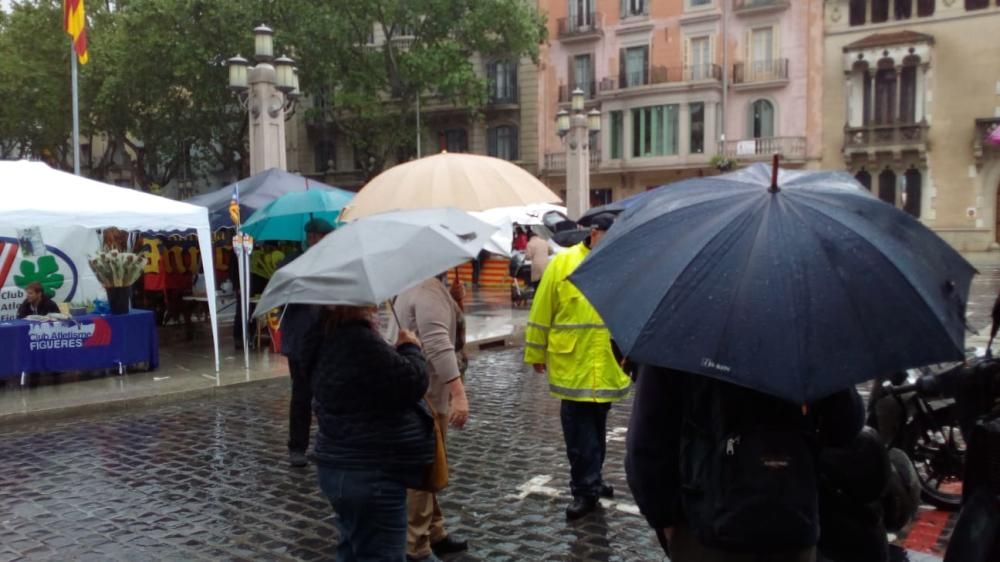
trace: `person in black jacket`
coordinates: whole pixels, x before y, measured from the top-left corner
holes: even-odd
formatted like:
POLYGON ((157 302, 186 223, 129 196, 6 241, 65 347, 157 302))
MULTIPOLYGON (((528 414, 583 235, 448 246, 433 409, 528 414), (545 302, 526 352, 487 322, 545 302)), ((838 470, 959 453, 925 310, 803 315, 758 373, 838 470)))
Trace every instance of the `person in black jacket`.
POLYGON ((26 298, 17 310, 17 318, 22 319, 30 315, 46 315, 50 313, 58 313, 59 309, 58 305, 44 294, 44 290, 41 284, 37 282, 32 282, 26 286, 26 298))
MULTIPOLYGON (((628 482, 639 509, 675 562, 694 560, 699 562, 790 561, 811 561, 815 559, 815 547, 780 555, 755 553, 750 555, 701 545, 689 525, 682 506, 681 445, 685 406, 695 400, 694 396, 705 396, 713 392, 721 392, 734 385, 707 377, 653 366, 641 366, 637 377, 632 415, 627 435, 626 468, 628 482)), ((857 391, 851 388, 808 406, 817 424, 820 445, 838 446, 850 443, 863 427, 864 408, 857 391)), ((744 412, 752 416, 767 415, 767 412, 744 412)))
MULTIPOLYGON (((318 346, 320 306, 304 304, 289 304, 283 312, 280 324, 281 338, 281 353, 287 357, 291 382, 291 395, 289 407, 289 424, 287 445, 289 453, 289 464, 293 467, 303 467, 307 465, 306 452, 309 444, 311 423, 313 414, 311 405, 312 397, 310 374, 318 346)), ((333 225, 322 219, 311 219, 305 226, 307 246, 311 247, 320 242, 326 235, 334 230, 333 225)), ((288 255, 279 265, 279 269, 299 257, 301 253, 288 255)))
POLYGON ((332 306, 323 309, 321 320, 324 326, 323 340, 312 371, 313 403, 319 426, 313 457, 317 465, 319 485, 336 512, 340 538, 336 560, 341 561, 401 561, 405 559, 407 536, 407 488, 421 486, 426 467, 433 462, 435 450, 433 419, 422 400, 428 386, 427 366, 417 338, 411 331, 401 330, 395 347, 388 345, 376 329, 376 307, 332 306))

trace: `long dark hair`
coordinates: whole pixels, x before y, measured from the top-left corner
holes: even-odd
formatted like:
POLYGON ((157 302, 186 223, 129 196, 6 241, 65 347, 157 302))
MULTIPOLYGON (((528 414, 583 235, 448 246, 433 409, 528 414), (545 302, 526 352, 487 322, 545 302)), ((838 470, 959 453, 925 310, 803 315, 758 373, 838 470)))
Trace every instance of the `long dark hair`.
POLYGON ((323 307, 322 318, 322 322, 327 332, 330 333, 342 326, 361 322, 370 324, 374 330, 377 328, 373 320, 371 306, 335 305, 323 307))

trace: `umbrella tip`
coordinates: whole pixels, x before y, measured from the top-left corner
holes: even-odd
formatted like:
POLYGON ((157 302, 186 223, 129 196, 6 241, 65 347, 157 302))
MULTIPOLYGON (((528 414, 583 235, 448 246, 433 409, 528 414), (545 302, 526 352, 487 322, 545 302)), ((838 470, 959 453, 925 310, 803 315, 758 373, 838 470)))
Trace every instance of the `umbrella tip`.
POLYGON ((779 160, 779 154, 775 153, 773 156, 771 184, 768 191, 772 193, 776 193, 780 191, 778 184, 779 160))

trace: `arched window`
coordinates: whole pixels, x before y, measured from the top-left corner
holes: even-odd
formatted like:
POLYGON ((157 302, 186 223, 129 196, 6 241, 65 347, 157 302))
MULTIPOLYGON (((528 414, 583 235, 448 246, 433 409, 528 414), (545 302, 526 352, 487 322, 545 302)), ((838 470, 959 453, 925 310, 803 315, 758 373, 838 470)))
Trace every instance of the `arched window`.
POLYGON ((754 102, 750 105, 748 130, 750 134, 753 138, 769 138, 774 136, 774 108, 771 102, 767 100, 761 99, 754 102))
POLYGON ((889 0, 872 0, 871 5, 871 23, 882 23, 889 20, 889 0))
POLYGON ((921 201, 922 179, 920 171, 914 168, 910 168, 904 175, 905 186, 904 187, 904 210, 913 216, 919 218, 921 210, 921 201))
POLYGON ((874 109, 872 106, 873 75, 871 70, 867 69, 863 72, 862 78, 863 80, 863 98, 862 102, 863 108, 863 123, 866 125, 871 125, 874 121, 874 109))
POLYGON ((871 183, 872 179, 870 173, 863 168, 854 176, 856 180, 869 191, 871 191, 871 183))
POLYGON ((902 68, 900 76, 901 83, 900 87, 899 118, 899 122, 910 123, 916 122, 916 90, 917 68, 916 64, 905 64, 902 68))
POLYGON ((928 17, 933 15, 935 10, 935 0, 917 0, 917 17, 928 17))
POLYGON ((891 124, 895 118, 896 98, 896 82, 897 76, 895 68, 883 68, 877 71, 876 78, 875 106, 874 119, 876 124, 891 124))
POLYGON ((895 0, 894 5, 894 16, 896 20, 902 20, 909 19, 912 14, 912 0, 895 0))
POLYGON ((887 168, 880 173, 879 178, 878 195, 880 199, 890 204, 895 205, 896 199, 896 175, 891 169, 887 168))
POLYGON ((867 0, 851 0, 849 7, 849 22, 851 26, 865 25, 866 21, 867 0))
POLYGON ((513 161, 518 159, 517 127, 504 125, 489 129, 488 136, 488 154, 495 157, 513 161))

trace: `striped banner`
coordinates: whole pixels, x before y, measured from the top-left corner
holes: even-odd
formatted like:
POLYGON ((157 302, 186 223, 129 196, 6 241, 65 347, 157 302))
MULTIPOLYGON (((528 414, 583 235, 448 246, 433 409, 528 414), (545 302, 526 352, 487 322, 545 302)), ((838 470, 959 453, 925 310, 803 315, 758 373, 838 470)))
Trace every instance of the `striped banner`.
POLYGON ((19 245, 13 242, 7 242, 0 240, 0 287, 4 286, 10 273, 12 267, 17 257, 19 245))

